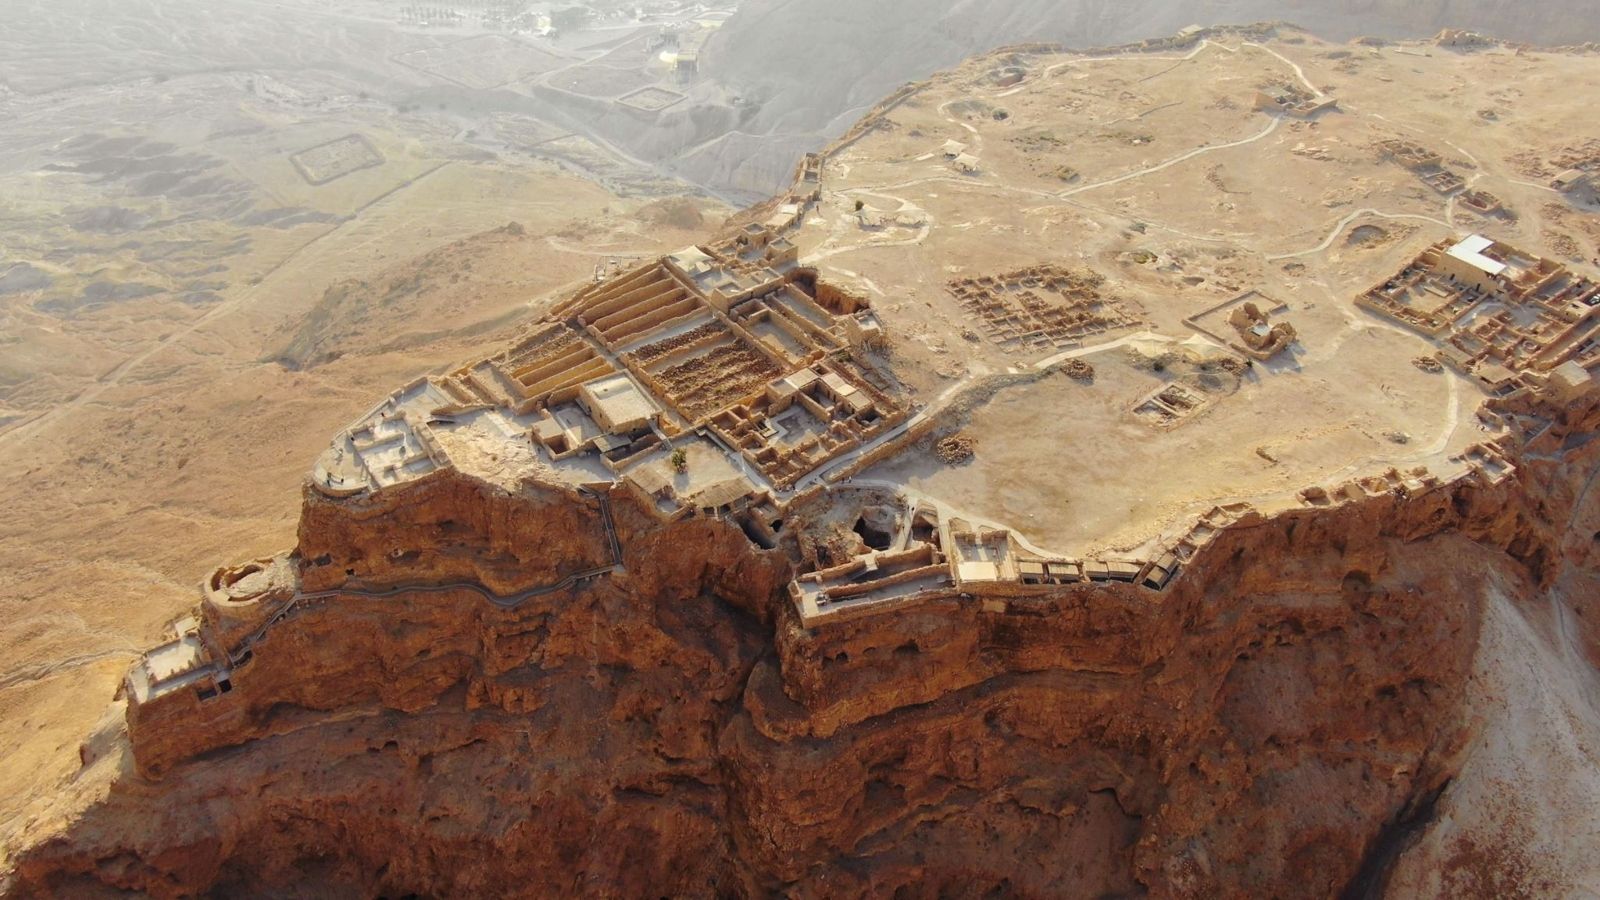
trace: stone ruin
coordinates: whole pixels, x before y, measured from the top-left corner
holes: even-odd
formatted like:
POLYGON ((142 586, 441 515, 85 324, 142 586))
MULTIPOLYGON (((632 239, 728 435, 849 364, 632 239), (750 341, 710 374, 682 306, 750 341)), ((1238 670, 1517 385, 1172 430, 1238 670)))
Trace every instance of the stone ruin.
POLYGON ((1586 369, 1600 363, 1600 284, 1561 265, 1480 235, 1442 241, 1424 251, 1397 274, 1356 298, 1356 304, 1442 343, 1439 361, 1462 373, 1473 375, 1493 391, 1509 390, 1515 375, 1530 371, 1548 372, 1572 360, 1586 369))
POLYGON ((1256 90, 1252 105, 1255 110, 1278 113, 1299 119, 1311 119, 1321 113, 1337 108, 1337 100, 1324 94, 1316 93, 1296 85, 1281 83, 1263 85, 1256 90))
POLYGON ((1297 332, 1288 322, 1270 323, 1268 318, 1254 302, 1247 301, 1232 312, 1228 320, 1243 346, 1239 348, 1247 355, 1259 361, 1265 361, 1285 350, 1297 340, 1297 332))
POLYGON ((935 448, 935 454, 943 462, 949 465, 959 465, 971 461, 975 455, 975 441, 969 436, 962 434, 955 434, 939 440, 935 448))
POLYGON ((1094 380, 1095 372, 1093 365, 1081 359, 1072 359, 1065 363, 1062 370, 1070 379, 1088 384, 1094 380))
MULTIPOLYGON (((1392 161, 1412 172, 1429 187, 1441 195, 1452 196, 1466 189, 1466 180, 1454 171, 1444 166, 1444 161, 1441 155, 1418 144, 1400 139, 1388 139, 1375 144, 1381 158, 1392 161)), ((1489 195, 1481 195, 1473 200, 1473 208, 1480 212, 1496 199, 1489 195)), ((1498 202, 1493 204, 1498 209, 1498 202)))
POLYGON ((1062 349, 1079 345, 1083 338, 1137 325, 1141 320, 1126 307, 1124 302, 1102 293, 1104 278, 1092 272, 1071 270, 1051 265, 1041 265, 1002 275, 953 280, 948 287, 962 308, 976 318, 978 327, 990 341, 1006 349, 1024 352, 1062 349))

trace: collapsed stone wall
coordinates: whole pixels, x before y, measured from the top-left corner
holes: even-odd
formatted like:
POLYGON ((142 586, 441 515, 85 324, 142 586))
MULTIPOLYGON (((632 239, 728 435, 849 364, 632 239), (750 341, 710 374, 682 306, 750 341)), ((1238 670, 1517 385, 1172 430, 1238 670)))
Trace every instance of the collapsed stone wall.
MULTIPOLYGON (((781 597, 790 564, 778 551, 758 551, 732 523, 698 519, 662 526, 625 498, 613 504, 627 571, 506 610, 466 593, 344 600, 287 622, 260 648, 257 679, 218 701, 244 705, 232 744, 192 754, 156 783, 125 774, 65 832, 39 840, 17 858, 15 887, 20 894, 67 894, 102 886, 169 896, 210 891, 263 896, 300 883, 354 894, 519 895, 537 889, 591 896, 713 896, 979 893, 997 887, 1020 896, 1096 894, 1327 896, 1341 891, 1451 776, 1470 730, 1461 700, 1488 586, 1531 601, 1555 590, 1586 610, 1600 595, 1566 590, 1593 581, 1600 501, 1589 489, 1600 470, 1599 413, 1594 396, 1513 398, 1503 412, 1544 419, 1511 454, 1519 473, 1498 483, 1473 478, 1426 492, 1242 520, 1221 533, 1164 593, 1117 585, 1073 586, 1047 598, 983 591, 807 629, 781 597)), ((477 502, 469 484, 430 495, 441 509, 477 502)), ((303 537, 340 551, 318 528, 353 539, 360 528, 322 524, 303 537)))

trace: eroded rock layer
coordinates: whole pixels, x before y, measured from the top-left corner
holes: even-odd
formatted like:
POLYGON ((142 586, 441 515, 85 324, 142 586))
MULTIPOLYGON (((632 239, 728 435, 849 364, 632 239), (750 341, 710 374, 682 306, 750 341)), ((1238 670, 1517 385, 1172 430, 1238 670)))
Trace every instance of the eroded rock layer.
MULTIPOLYGON (((790 193, 748 213, 722 237, 590 283, 494 356, 409 383, 334 438, 308 478, 295 550, 216 572, 203 586, 200 609, 131 669, 110 723, 84 743, 82 785, 107 786, 68 828, 40 825, 0 886, 25 894, 488 896, 1326 896, 1380 893, 1394 861, 1429 818, 1477 739, 1483 648, 1510 603, 1561 612, 1562 638, 1594 652, 1600 520, 1594 281, 1484 236, 1450 236, 1356 302, 1395 327, 1359 327, 1328 306, 1251 290, 1181 318, 1115 289, 1102 273, 999 258, 952 243, 946 181, 980 192, 985 171, 1022 173, 1062 103, 1043 92, 1052 74, 1090 61, 1068 57, 1036 68, 974 69, 943 104, 908 87, 841 140, 881 144, 857 157, 807 156, 790 193), (954 272, 981 257, 971 278, 918 279, 864 252, 894 245, 954 272), (950 294, 887 296, 877 285, 935 281, 950 294), (814 269, 814 261, 859 252, 862 269, 814 269), (1305 399, 1350 389, 1357 411, 1305 399), (1214 485, 1180 456, 1215 457, 1214 485), (935 185, 914 201, 882 193, 935 185)), ((1224 46, 1190 33, 1191 55, 1267 85, 1247 112, 1228 91, 1184 140, 1267 155, 1271 133, 1312 129, 1276 84, 1289 58, 1258 44, 1224 46)), ((1092 258, 1142 267, 1163 259, 1126 232, 1092 258)), ((1329 243, 1305 253, 1256 246, 1292 282, 1329 243)), ((1168 163, 1118 175, 1109 150, 1085 190, 1158 174, 1168 163)), ((1327 116, 1315 125, 1324 144, 1352 146, 1327 116)), ((1316 110, 1333 104, 1294 64, 1316 110)))
POLYGON ((1472 721, 1460 705, 1486 595, 1590 597, 1600 503, 1589 489, 1600 466, 1597 395, 1547 388, 1491 403, 1512 429, 1505 445, 1516 472, 1238 521, 1209 543, 1165 592, 1109 583, 1026 589, 1012 585, 804 627, 783 591, 792 565, 782 549, 761 550, 730 522, 698 518, 663 524, 631 500, 522 494, 454 475, 425 482, 387 515, 373 516, 308 495, 298 564, 311 571, 368 561, 361 587, 279 620, 204 720, 131 722, 135 753, 113 733, 85 744, 89 764, 134 766, 71 829, 32 848, 17 866, 19 893, 66 895, 107 888, 162 894, 269 895, 314 884, 330 894, 681 896, 971 895, 997 888, 1015 895, 1326 896, 1378 878, 1391 842, 1452 777, 1472 721), (470 589, 382 593, 382 584, 473 577, 511 593, 573 566, 605 561, 609 526, 625 549, 622 568, 503 606, 470 589), (460 558, 495 561, 466 570, 448 553, 409 558, 391 551, 450 524, 460 558))

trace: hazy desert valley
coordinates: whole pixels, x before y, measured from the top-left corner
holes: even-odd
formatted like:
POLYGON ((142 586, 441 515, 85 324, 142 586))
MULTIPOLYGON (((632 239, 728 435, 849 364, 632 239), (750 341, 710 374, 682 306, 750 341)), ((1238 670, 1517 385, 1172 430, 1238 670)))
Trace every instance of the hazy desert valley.
POLYGON ((1597 567, 1600 388, 1600 132, 1583 124, 1600 85, 1600 54, 1447 32, 1431 40, 1325 40, 1287 24, 1201 28, 1098 49, 1026 43, 984 53, 877 98, 779 177, 736 149, 749 100, 698 70, 738 11, 695 6, 598 14, 562 31, 544 13, 511 23, 489 3, 442 24, 377 3, 329 10, 267 4, 130 6, 69 41, 76 13, 33 10, 6 33, 0 113, 0 446, 11 461, 0 541, 0 887, 14 896, 180 895, 1011 896, 1583 896, 1596 891, 1597 567), (691 108, 734 118, 660 144, 619 146, 613 134, 691 120, 691 108), (174 76, 162 61, 182 53, 217 65, 174 76), (304 65, 334 44, 349 69, 304 65))

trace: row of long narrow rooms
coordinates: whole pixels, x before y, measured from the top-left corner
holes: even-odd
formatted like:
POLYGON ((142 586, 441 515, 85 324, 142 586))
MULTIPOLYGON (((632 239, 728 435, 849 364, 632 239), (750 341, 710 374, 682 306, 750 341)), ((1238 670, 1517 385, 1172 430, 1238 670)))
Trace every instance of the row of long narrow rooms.
MULTIPOLYGON (((524 458, 575 484, 617 486, 637 492, 665 519, 702 515, 729 517, 762 546, 775 547, 791 506, 833 483, 901 433, 914 411, 899 402, 880 374, 859 362, 882 337, 882 324, 862 300, 817 283, 815 273, 798 265, 792 242, 754 225, 732 241, 667 256, 579 292, 515 347, 437 379, 423 379, 392 396, 337 441, 316 472, 317 484, 336 497, 391 485, 451 466, 472 472, 472 457, 524 458)), ((1552 350, 1588 363, 1595 287, 1546 261, 1526 259, 1514 249, 1473 237, 1429 249, 1409 269, 1365 295, 1360 302, 1445 342, 1443 359, 1495 386, 1530 368, 1546 368, 1552 350), (1480 310, 1471 328, 1449 333, 1456 310, 1423 313, 1402 295, 1420 289, 1442 303, 1480 310)), ((1081 581, 1121 581, 1160 590, 1215 531, 1247 510, 1220 507, 1203 517, 1184 536, 1140 559, 1056 559, 1029 551, 1008 532, 946 516, 935 502, 914 506, 901 498, 900 525, 889 542, 869 542, 870 554, 846 559, 821 558, 791 586, 792 599, 807 619, 981 581, 1044 585, 1081 581)), ((1426 489, 1412 473, 1397 473, 1365 490, 1426 489)))
POLYGON ((784 510, 801 489, 818 484, 829 465, 845 464, 894 433, 912 414, 878 372, 857 362, 879 344, 883 326, 864 300, 817 283, 814 271, 798 267, 795 245, 764 227, 753 226, 725 244, 683 250, 588 287, 554 309, 539 327, 508 350, 441 376, 421 379, 394 393, 337 438, 315 467, 312 484, 334 498, 357 496, 452 469, 482 475, 486 460, 516 464, 574 485, 633 490, 666 520, 697 514, 732 517, 764 546, 776 546, 784 510))
MULTIPOLYGON (((313 472, 313 485, 335 499, 379 491, 452 469, 477 476, 552 477, 595 494, 629 490, 665 522, 696 515, 726 518, 764 548, 779 547, 784 529, 813 533, 788 592, 804 622, 883 609, 919 598, 1089 582, 1119 582, 1159 591, 1226 525, 1255 512, 1246 503, 1215 507, 1177 537, 1136 558, 1052 559, 1007 529, 955 516, 937 500, 851 483, 849 475, 897 449, 915 414, 865 360, 883 340, 882 324, 864 301, 817 281, 815 272, 799 266, 793 244, 764 227, 752 227, 725 244, 685 250, 588 287, 554 310, 537 329, 502 354, 401 388, 334 439, 313 472), (855 529, 865 550, 841 551, 825 539, 828 527, 855 529)), ((1358 304, 1439 342, 1436 365, 1452 367, 1501 396, 1522 387, 1525 375, 1583 383, 1600 363, 1600 285, 1560 265, 1474 234, 1431 246, 1397 274, 1357 298, 1358 304)), ((239 647, 205 647, 197 623, 138 666, 131 687, 146 700, 195 681, 226 683, 229 660, 239 647)), ((1414 495, 1446 485, 1425 469, 1384 474, 1300 491, 1302 503, 1321 507, 1391 492, 1414 495)), ((1491 442, 1467 447, 1462 477, 1507 478, 1512 466, 1491 442)))
MULTIPOLYGON (((862 300, 817 285, 814 271, 798 267, 795 246, 763 227, 753 227, 724 244, 683 250, 585 288, 555 309, 509 350, 443 374, 418 379, 390 395, 334 438, 312 469, 311 485, 337 503, 456 472, 514 486, 524 478, 567 484, 594 498, 628 490, 665 523, 694 515, 728 518, 766 548, 776 547, 787 510, 803 480, 889 436, 912 412, 890 395, 879 375, 856 361, 878 344, 882 325, 862 300)), ((231 660, 248 658, 248 649, 222 637, 205 616, 180 626, 177 640, 148 654, 128 685, 141 704, 193 686, 202 700, 218 695, 231 676, 231 660)), ((208 609, 273 595, 276 612, 263 612, 263 630, 291 614, 301 595, 297 575, 286 594, 280 581, 260 592, 204 591, 208 609)))
MULTIPOLYGON (((333 497, 349 497, 455 468, 472 475, 486 459, 523 461, 577 485, 632 490, 665 520, 695 515, 726 517, 762 546, 775 547, 792 508, 816 513, 818 492, 829 489, 824 506, 843 495, 836 483, 904 433, 914 411, 898 400, 882 375, 862 362, 882 340, 882 325, 864 300, 816 281, 815 273, 798 265, 794 245, 765 227, 753 226, 724 244, 681 251, 584 289, 551 312, 542 325, 504 353, 400 389, 335 440, 314 471, 313 484, 333 497)), ((1152 560, 1046 560, 1021 550, 1006 531, 976 527, 925 504, 904 510, 892 543, 873 541, 868 554, 850 559, 813 558, 791 589, 793 601, 807 619, 984 580, 1044 585, 1078 581, 1121 581, 1161 589, 1198 545, 1190 540, 1152 560)), ((1212 532, 1230 516, 1220 510, 1195 527, 1195 537, 1212 532)))

